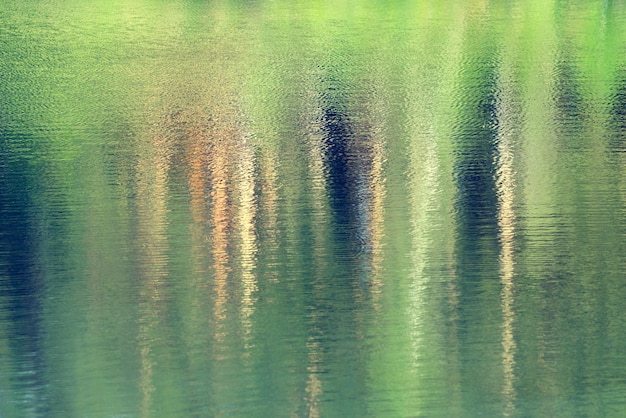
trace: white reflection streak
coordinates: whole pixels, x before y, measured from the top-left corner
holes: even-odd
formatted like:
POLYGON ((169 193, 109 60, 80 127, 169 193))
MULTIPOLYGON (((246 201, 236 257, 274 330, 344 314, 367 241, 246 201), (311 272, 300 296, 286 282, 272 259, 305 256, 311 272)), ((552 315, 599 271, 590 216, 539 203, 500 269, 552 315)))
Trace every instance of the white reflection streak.
MULTIPOLYGON (((324 139, 319 123, 322 119, 321 107, 316 106, 309 109, 307 113, 310 120, 308 138, 310 145, 308 163, 308 173, 311 184, 311 188, 313 216, 313 223, 316 227, 314 232, 312 253, 316 268, 314 288, 314 296, 318 297, 319 294, 323 294, 328 290, 324 288, 322 277, 327 268, 325 252, 325 244, 324 240, 327 230, 327 217, 328 209, 325 198, 325 192, 327 185, 324 170, 324 139)), ((321 370, 324 360, 323 353, 319 340, 323 332, 317 326, 319 321, 317 312, 313 312, 311 319, 315 336, 309 336, 306 344, 307 350, 307 379, 305 389, 305 399, 307 407, 307 417, 316 418, 320 416, 319 405, 320 399, 324 392, 323 382, 320 378, 321 370)), ((319 98, 312 92, 310 103, 319 103, 319 98)), ((314 93, 314 88, 309 90, 314 93)))
POLYGON ((255 158, 253 150, 245 143, 241 148, 239 157, 238 188, 240 200, 239 215, 239 224, 241 244, 241 273, 243 290, 242 299, 241 317, 244 333, 244 338, 249 338, 252 326, 250 318, 254 311, 255 298, 254 294, 257 289, 257 283, 254 271, 256 267, 257 241, 255 230, 255 223, 257 208, 257 201, 255 193, 255 158))
POLYGON ((382 244, 384 237, 384 206, 386 195, 385 180, 383 176, 384 153, 382 141, 377 139, 374 145, 370 187, 372 201, 370 210, 372 258, 371 262, 372 270, 372 274, 371 278, 372 286, 371 290, 373 305, 373 309, 378 310, 381 308, 379 300, 382 292, 382 266, 384 258, 384 254, 382 248, 382 244))
POLYGON ((320 373, 322 372, 320 366, 323 362, 323 357, 320 343, 315 338, 310 337, 306 343, 308 355, 307 373, 308 373, 306 386, 305 388, 307 404, 307 417, 312 418, 316 418, 320 417, 320 413, 318 404, 323 393, 323 389, 322 382, 319 377, 320 373))
MULTIPOLYGON (((385 143, 381 127, 383 126, 382 118, 375 118, 372 128, 371 144, 368 148, 368 156, 370 160, 367 185, 370 199, 368 206, 368 244, 371 253, 370 264, 370 281, 371 285, 370 290, 373 309, 377 311, 381 309, 380 300, 383 286, 382 275, 384 256, 382 247, 385 236, 384 225, 384 210, 386 195, 386 189, 384 172, 385 154, 385 143)), ((383 115, 384 106, 381 100, 376 100, 373 105, 377 114, 383 115)))
POLYGON ((516 217, 514 207, 515 185, 513 165, 514 155, 512 148, 512 120, 513 110, 505 86, 500 85, 497 114, 498 122, 497 151, 498 149, 496 184, 499 204, 498 215, 499 236, 501 248, 499 260, 500 264, 500 278, 502 286, 501 297, 501 309, 503 318, 502 331, 502 355, 503 385, 501 393, 504 399, 505 405, 504 416, 510 416, 514 414, 514 404, 516 396, 515 383, 515 363, 516 343, 514 337, 514 325, 515 315, 513 307, 514 301, 514 249, 515 225, 516 217))
MULTIPOLYGON (((424 303, 426 286, 425 279, 426 258, 432 235, 434 219, 432 214, 437 200, 442 196, 440 160, 438 156, 440 152, 445 152, 445 139, 450 133, 448 129, 449 119, 456 116, 442 107, 446 100, 454 94, 454 85, 462 67, 462 55, 466 21, 464 13, 459 8, 451 27, 444 51, 441 56, 446 57, 445 63, 434 79, 424 80, 419 89, 421 93, 418 97, 412 98, 411 114, 415 115, 411 121, 414 125, 413 130, 422 134, 413 136, 410 163, 413 169, 409 181, 410 187, 411 215, 413 242, 413 265, 414 275, 409 296, 409 316, 411 323, 411 342, 414 354, 414 366, 419 366, 420 350, 422 341, 422 327, 426 318, 424 303)), ((409 80, 421 80, 419 75, 410 75, 409 80)), ((455 285, 450 293, 453 295, 459 292, 455 285)), ((431 51, 424 51, 424 57, 431 57, 431 51)), ((458 303, 453 299, 453 306, 458 303)))
POLYGON ((411 338, 414 355, 413 361, 416 368, 419 364, 420 350, 422 343, 421 329, 424 321, 424 302, 426 286, 426 278, 424 274, 428 248, 431 243, 429 233, 432 226, 432 208, 438 192, 438 167, 434 136, 430 137, 426 136, 426 149, 414 150, 411 160, 412 167, 424 166, 422 170, 415 169, 411 175, 411 190, 413 241, 413 278, 409 293, 410 304, 411 338))

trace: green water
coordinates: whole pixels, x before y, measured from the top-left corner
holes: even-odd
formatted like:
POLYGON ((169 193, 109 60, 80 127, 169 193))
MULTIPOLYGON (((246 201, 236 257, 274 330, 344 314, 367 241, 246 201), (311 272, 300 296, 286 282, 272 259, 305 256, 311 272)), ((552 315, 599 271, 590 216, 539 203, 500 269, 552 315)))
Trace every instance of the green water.
POLYGON ((200 1, 114 0, 105 2, 25 0, 0 4, 0 417, 460 417, 489 416, 626 417, 626 3, 622 1, 200 1))

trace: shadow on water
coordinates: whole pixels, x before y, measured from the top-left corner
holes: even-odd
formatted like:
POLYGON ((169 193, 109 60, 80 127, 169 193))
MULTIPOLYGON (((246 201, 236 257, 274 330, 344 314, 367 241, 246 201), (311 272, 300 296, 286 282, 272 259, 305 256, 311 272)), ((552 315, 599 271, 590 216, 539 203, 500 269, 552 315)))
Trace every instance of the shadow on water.
POLYGON ((498 168, 496 164, 498 135, 496 69, 490 62, 484 62, 470 70, 474 76, 465 84, 468 90, 461 93, 466 100, 459 104, 458 114, 459 122, 454 143, 455 150, 454 175, 457 190, 455 205, 457 231, 455 241, 456 265, 460 298, 457 305, 458 325, 458 338, 467 343, 460 350, 461 380, 474 382, 472 390, 463 391, 463 402, 469 405, 481 404, 484 412, 497 407, 490 398, 490 394, 499 393, 501 376, 496 373, 486 376, 487 365, 501 361, 497 356, 475 347, 486 347, 490 344, 500 344, 500 336, 497 331, 498 326, 488 318, 498 318, 502 315, 500 308, 500 275, 499 258, 500 252, 498 214, 499 205, 496 180, 498 168))
MULTIPOLYGON (((457 250, 459 266, 463 272, 458 276, 466 278, 468 282, 480 281, 484 274, 477 275, 478 272, 484 272, 484 265, 497 250, 497 221, 498 199, 495 184, 496 167, 494 161, 496 150, 496 101, 493 69, 487 67, 472 92, 478 100, 465 106, 461 110, 463 126, 456 135, 456 155, 454 171, 457 187, 456 209, 458 230, 457 241, 457 250)), ((471 289, 466 289, 472 294, 471 289)))
MULTIPOLYGON (((321 223, 313 226, 318 242, 331 247, 317 248, 313 251, 315 268, 311 282, 305 284, 309 298, 309 337, 307 341, 309 379, 306 386, 308 416, 323 416, 323 404, 329 394, 338 391, 343 399, 360 399, 366 391, 366 368, 359 345, 354 345, 352 339, 364 332, 363 318, 369 308, 375 305, 379 279, 376 272, 381 262, 380 247, 382 233, 379 221, 384 191, 380 166, 380 138, 375 138, 367 120, 365 108, 353 106, 342 83, 337 80, 325 80, 333 85, 322 94, 326 98, 321 105, 319 120, 320 135, 319 142, 323 176, 324 192, 314 198, 324 200, 328 206, 328 215, 317 219, 321 223), (341 370, 342 379, 336 382, 328 381, 321 372, 330 369, 341 370), (326 218, 328 222, 328 236, 323 231, 326 218), (326 254, 332 258, 331 264, 326 263, 326 254)), ((346 415, 366 415, 365 403, 360 403, 345 410, 346 415)))
MULTIPOLYGON (((46 366, 43 354, 44 350, 42 338, 42 302, 44 287, 41 274, 38 270, 36 242, 40 242, 36 232, 37 216, 32 213, 32 191, 40 189, 28 162, 18 157, 13 158, 8 148, 8 141, 27 141, 23 138, 17 138, 14 134, 4 131, 0 133, 0 292, 0 315, 5 318, 2 323, 7 324, 6 335, 0 335, 8 341, 10 353, 6 366, 12 369, 9 374, 12 378, 11 384, 16 393, 21 393, 21 400, 32 406, 29 412, 33 416, 47 416, 49 397, 45 374, 46 366)), ((4 401, 0 396, 0 404, 9 407, 4 401)))
POLYGON ((323 110, 324 152, 324 159, 326 175, 327 193, 334 229, 333 233, 337 249, 336 254, 345 266, 351 266, 350 277, 358 278, 359 286, 366 288, 371 286, 372 270, 378 269, 381 232, 381 205, 384 194, 381 163, 381 138, 376 137, 368 121, 367 111, 359 108, 349 111, 341 105, 330 104, 323 110), (359 115, 350 115, 354 111, 359 115))
POLYGON ((349 229, 353 218, 351 207, 352 205, 350 191, 353 186, 350 176, 349 165, 348 145, 352 135, 350 127, 347 120, 347 115, 336 107, 330 106, 324 110, 324 127, 327 135, 325 139, 325 157, 327 166, 328 178, 328 193, 334 219, 335 223, 340 230, 345 233, 344 229, 349 229))
POLYGON ((566 142, 563 146, 576 148, 585 146, 584 136, 579 135, 583 131, 587 119, 589 119, 580 84, 581 77, 580 70, 570 59, 564 59, 557 63, 555 78, 555 82, 556 86, 554 96, 557 113, 558 122, 557 126, 561 131, 562 136, 566 142))
POLYGON ((612 98, 613 100, 609 105, 611 109, 611 117, 612 139, 611 143, 613 151, 622 153, 626 151, 626 71, 622 71, 620 75, 617 79, 615 91, 612 98))

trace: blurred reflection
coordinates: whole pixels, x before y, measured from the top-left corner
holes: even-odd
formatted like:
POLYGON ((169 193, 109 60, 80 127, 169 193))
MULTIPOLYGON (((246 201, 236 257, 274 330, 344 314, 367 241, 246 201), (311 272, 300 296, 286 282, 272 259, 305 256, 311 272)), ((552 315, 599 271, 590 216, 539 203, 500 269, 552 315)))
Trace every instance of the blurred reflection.
POLYGON ((322 152, 326 175, 325 182, 336 229, 337 237, 358 260, 357 268, 358 286, 356 296, 361 299, 365 288, 375 307, 381 291, 382 282, 380 278, 383 259, 382 242, 384 235, 384 225, 383 221, 385 197, 384 162, 384 144, 380 125, 382 121, 373 118, 374 109, 370 109, 369 105, 375 105, 376 96, 372 102, 364 104, 364 108, 358 107, 351 112, 360 116, 357 121, 352 122, 346 110, 342 110, 343 106, 326 106, 323 115, 323 141, 320 147, 313 146, 312 171, 316 182, 323 181, 317 174, 322 169, 314 163, 319 160, 316 155, 322 152))
POLYGON ((206 127, 201 126, 192 128, 189 133, 189 137, 188 148, 186 152, 189 163, 189 176, 188 181, 191 198, 191 211, 193 222, 194 234, 194 241, 198 246, 203 237, 202 228, 208 220, 206 216, 207 198, 206 194, 207 182, 206 172, 209 158, 206 127))
POLYGON ((419 358, 422 354, 424 341, 422 334, 426 318, 425 305, 428 280, 426 270, 429 253, 431 249, 433 239, 432 234, 436 222, 433 218, 438 202, 439 187, 438 180, 438 161, 436 155, 436 142, 434 137, 427 138, 412 138, 412 142, 417 145, 411 152, 410 197, 412 208, 411 215, 413 248, 411 257, 413 264, 409 298, 410 304, 408 311, 411 328, 411 342, 414 354, 412 366, 417 367, 419 363, 419 358))
POLYGON ((502 284, 501 301, 501 307, 503 320, 502 327, 502 356, 503 380, 502 395, 504 399, 504 416, 511 416, 515 414, 515 401, 516 397, 515 382, 515 362, 516 346, 514 330, 515 315, 514 308, 514 269, 515 231, 516 216, 514 205, 516 182, 515 183, 513 142, 516 127, 519 123, 516 119, 517 112, 514 106, 511 92, 512 82, 504 64, 501 69, 497 105, 497 158, 496 184, 498 199, 498 220, 500 248, 499 260, 500 264, 500 280, 502 284))
POLYGON ((626 209, 626 70, 622 70, 621 74, 613 87, 614 92, 610 105, 610 114, 611 120, 609 125, 612 132, 611 150, 614 156, 616 162, 616 166, 622 168, 617 172, 619 173, 617 182, 621 197, 622 207, 626 209))
POLYGON ((380 134, 375 134, 372 146, 372 165, 370 174, 369 191, 372 197, 372 201, 369 208, 370 212, 368 217, 370 220, 370 234, 369 245, 371 253, 371 287, 370 291, 372 295, 373 307, 377 310, 381 308, 380 301, 383 283, 383 269, 382 267, 384 259, 383 243, 384 235, 384 213, 386 193, 383 166, 385 162, 385 157, 384 146, 380 134))
MULTIPOLYGON (((523 199, 525 240, 523 271, 525 276, 532 278, 542 278, 536 289, 536 299, 528 298, 535 305, 529 310, 537 314, 530 317, 524 326, 532 322, 531 331, 524 338, 536 338, 535 347, 537 361, 526 367, 535 367, 543 374, 541 386, 533 387, 548 398, 553 395, 560 379, 555 374, 551 356, 557 352, 551 348, 551 338, 555 335, 552 314, 544 314, 558 308, 552 284, 544 279, 554 274, 554 269, 558 270, 555 254, 563 244, 554 239, 561 234, 553 233, 561 228, 561 220, 556 210, 563 196, 559 193, 557 180, 559 173, 558 164, 560 155, 558 143, 558 115, 555 97, 557 86, 558 62, 562 59, 556 22, 548 17, 556 12, 556 2, 538 2, 537 18, 533 23, 533 29, 542 33, 542 42, 530 43, 527 53, 537 58, 528 62, 524 68, 527 80, 519 79, 521 103, 523 117, 520 128, 523 138, 520 155, 524 156, 523 187, 518 190, 523 199), (549 317, 548 321, 543 320, 544 315, 549 317), (546 299, 544 294, 551 294, 546 299)), ((536 415, 546 415, 546 411, 536 411, 536 415)), ((525 319, 521 315, 515 319, 519 321, 525 319)))
POLYGON ((368 108, 364 110, 363 124, 359 126, 359 130, 367 135, 358 153, 361 157, 362 165, 359 171, 363 179, 359 182, 365 184, 366 188, 361 194, 360 199, 365 205, 365 213, 363 219, 365 223, 360 240, 363 244, 363 253, 366 257, 364 270, 368 274, 369 286, 369 293, 372 300, 372 307, 376 310, 381 309, 380 300, 383 283, 383 264, 384 260, 383 241, 385 237, 385 225, 384 221, 386 198, 386 181, 384 169, 386 161, 385 138, 383 130, 385 112, 382 94, 378 92, 372 92, 371 102, 365 104, 368 108))
POLYGON ((189 177, 190 189, 192 196, 192 212, 195 224, 194 229, 199 232, 197 248, 201 252, 207 239, 211 246, 212 265, 210 270, 213 286, 212 298, 213 302, 213 317, 215 322, 214 337, 217 342, 223 342, 226 335, 225 324, 230 296, 230 290, 234 284, 228 282, 234 277, 232 251, 238 250, 238 268, 236 272, 241 281, 240 317, 246 336, 252 331, 250 317, 254 311, 255 295, 257 288, 255 272, 258 247, 256 226, 257 212, 257 164, 254 150, 238 126, 234 114, 227 108, 216 108, 203 129, 201 119, 194 121, 199 130, 192 132, 190 139, 191 166, 189 177), (205 218, 204 212, 208 212, 208 236, 206 236, 202 224, 205 218))
MULTIPOLYGON (((323 385, 320 376, 323 372, 321 365, 323 364, 323 355, 322 348, 320 343, 321 335, 312 335, 308 340, 306 344, 307 350, 307 359, 308 363, 306 368, 307 374, 307 379, 305 388, 307 407, 306 416, 312 418, 316 418, 320 417, 319 403, 323 393, 323 385)), ((314 320, 312 322, 318 322, 314 320)))
POLYGON ((497 330, 500 324, 499 288, 496 287, 500 269, 495 256, 499 252, 498 231, 498 198, 495 181, 496 163, 493 159, 497 153, 497 121, 495 89, 497 50, 487 41, 494 27, 486 26, 480 15, 472 15, 467 18, 464 45, 462 70, 456 80, 457 88, 453 95, 454 121, 453 141, 454 163, 453 173, 456 188, 455 205, 455 251, 459 293, 458 306, 458 324, 459 338, 462 342, 459 348, 462 383, 464 379, 480 382, 476 387, 467 389, 485 405, 483 410, 495 413, 496 407, 491 399, 501 399, 502 368, 493 368, 493 364, 501 364, 501 351, 483 348, 501 345, 501 337, 497 330))
POLYGON ((440 41, 441 50, 434 53, 428 41, 416 46, 415 60, 406 65, 407 112, 406 129, 408 153, 407 189, 410 206, 411 259, 411 270, 406 313, 410 328, 410 343, 413 369, 420 374, 426 373, 426 365, 439 359, 428 358, 436 350, 430 350, 437 319, 430 307, 438 304, 431 293, 434 278, 443 272, 450 274, 447 290, 441 303, 448 307, 445 319, 449 331, 446 337, 446 360, 450 365, 446 381, 446 388, 451 405, 458 403, 460 384, 458 320, 459 316, 459 284, 454 278, 454 243, 455 221, 452 208, 455 186, 452 174, 453 168, 449 158, 451 152, 451 140, 459 115, 449 105, 449 100, 457 94, 454 89, 462 68, 463 42, 466 35, 466 10, 462 7, 455 7, 449 11, 452 19, 428 37, 440 41))
MULTIPOLYGON (((258 233, 264 238, 258 240, 268 249, 269 254, 273 254, 276 258, 278 255, 279 241, 278 220, 279 198, 278 190, 279 186, 279 175, 278 171, 279 159, 275 150, 270 147, 261 147, 259 160, 260 170, 259 178, 260 186, 260 195, 263 197, 259 199, 259 217, 262 218, 258 223, 260 230, 258 233)), ((274 283, 278 281, 278 276, 275 268, 265 270, 264 279, 274 283)), ((273 263, 271 267, 276 267, 273 263)))
POLYGON ((26 166, 18 162, 10 161, 0 147, 0 379, 4 381, 0 389, 0 416, 5 410, 9 417, 12 409, 9 400, 24 406, 22 412, 29 416, 44 416, 48 414, 49 402, 46 356, 44 341, 45 331, 43 313, 46 290, 44 273, 47 266, 41 264, 41 258, 51 254, 41 254, 41 246, 47 242, 39 242, 39 236, 47 233, 50 226, 38 219, 33 200, 42 196, 29 195, 28 191, 40 192, 37 178, 30 178, 26 166), (15 393, 7 398, 3 392, 8 389, 15 393))
POLYGON ((170 165, 170 143, 160 131, 151 137, 141 158, 137 161, 136 178, 137 243, 139 250, 138 258, 139 294, 139 319, 138 342, 140 358, 140 367, 141 417, 153 416, 153 402, 152 395, 155 390, 154 375, 156 365, 156 353, 159 329, 167 310, 167 287, 166 283, 168 259, 167 252, 168 246, 166 230, 168 225, 166 200, 168 193, 167 182, 170 165))
POLYGON ((348 146, 351 141, 352 134, 345 110, 333 105, 325 107, 323 116, 324 142, 323 150, 327 176, 326 182, 329 201, 336 226, 338 237, 349 245, 351 221, 354 209, 354 202, 349 201, 351 189, 357 185, 353 183, 349 169, 349 165, 352 156, 349 152, 348 146))
MULTIPOLYGON (((323 128, 317 123, 321 118, 321 107, 314 106, 307 115, 306 134, 309 144, 307 173, 311 183, 311 191, 312 221, 315 226, 312 239, 312 253, 314 268, 310 292, 311 300, 309 304, 307 350, 306 379, 304 391, 306 401, 304 416, 311 417, 320 417, 319 403, 324 392, 323 372, 324 358, 324 346, 322 342, 328 337, 324 331, 324 324, 328 314, 327 309, 324 305, 325 296, 331 287, 327 283, 329 271, 329 264, 327 245, 328 236, 331 231, 329 221, 329 202, 326 194, 328 185, 325 173, 325 138, 323 128)), ((310 98, 310 102, 317 102, 319 98, 310 98)))
POLYGON ((626 94, 624 71, 624 2, 385 2, 310 2, 295 8, 288 2, 128 2, 98 7, 55 2, 8 2, 1 8, 0 160, 0 416, 98 416, 98 402, 111 404, 101 415, 130 416, 447 416, 543 416, 564 407, 566 416, 620 414, 625 359, 623 308, 626 94), (20 139, 15 131, 37 133, 20 139))
POLYGON ((257 290, 255 271, 257 259, 257 244, 256 225, 257 207, 256 184, 256 160, 253 150, 243 137, 236 157, 238 162, 237 183, 239 199, 238 217, 240 238, 240 254, 242 287, 241 308, 241 317, 245 340, 249 339, 252 331, 252 324, 250 318, 254 311, 254 306, 256 299, 254 295, 257 290))
MULTIPOLYGON (((308 174, 310 182, 312 241, 312 282, 306 284, 311 300, 309 306, 307 383, 306 381, 307 416, 320 416, 319 404, 323 394, 338 391, 349 397, 363 389, 366 382, 360 380, 354 384, 343 384, 351 380, 350 376, 361 373, 365 364, 352 355, 348 361, 335 364, 323 355, 351 335, 362 341, 367 334, 367 319, 372 312, 369 308, 379 309, 382 275, 384 227, 383 219, 386 193, 384 175, 385 153, 380 114, 381 110, 376 108, 376 98, 373 94, 370 102, 352 103, 342 86, 332 85, 338 89, 320 93, 318 100, 319 107, 312 107, 307 115, 308 157, 308 174), (325 381, 322 366, 343 370, 341 381, 325 381), (351 313, 347 316, 339 315, 341 311, 351 313)), ((331 82, 341 84, 337 79, 331 82)))
POLYGON ((223 342, 224 337, 223 322, 226 318, 226 306, 228 298, 227 291, 227 281, 230 269, 229 262, 229 239, 232 219, 231 212, 231 199, 229 195, 229 188, 231 176, 229 169, 230 142, 232 133, 225 127, 218 126, 217 130, 210 132, 211 136, 209 166, 210 195, 211 201, 212 248, 213 264, 214 302, 213 314, 216 325, 214 331, 214 338, 219 342, 223 342))
POLYGON ((208 214, 208 204, 209 200, 207 171, 209 156, 207 125, 196 121, 190 126, 185 154, 188 160, 188 185, 191 199, 190 208, 192 218, 191 229, 191 282, 188 289, 190 302, 187 304, 188 314, 184 316, 185 333, 183 335, 186 345, 188 365, 185 372, 190 378, 190 402, 195 402, 199 405, 211 404, 215 400, 206 393, 206 388, 202 386, 207 380, 210 370, 206 355, 200 355, 210 343, 210 334, 208 326, 210 322, 211 308, 211 289, 207 279, 210 263, 207 248, 207 238, 210 226, 208 214))

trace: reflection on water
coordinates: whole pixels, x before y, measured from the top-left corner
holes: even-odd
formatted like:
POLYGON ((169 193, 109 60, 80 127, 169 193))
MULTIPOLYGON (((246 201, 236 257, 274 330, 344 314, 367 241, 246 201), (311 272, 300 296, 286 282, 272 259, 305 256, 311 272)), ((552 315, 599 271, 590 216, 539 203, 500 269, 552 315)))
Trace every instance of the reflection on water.
POLYGON ((501 307, 503 320, 502 327, 502 357, 503 379, 502 393, 504 404, 504 415, 511 416, 515 414, 515 355, 516 349, 515 334, 514 285, 515 261, 514 257, 515 245, 515 225, 516 221, 515 208, 515 192, 516 186, 514 164, 515 160, 514 143, 516 137, 514 128, 520 124, 515 119, 515 106, 512 100, 511 83, 511 76, 506 72, 510 71, 503 62, 498 81, 498 96, 496 106, 497 127, 496 179, 496 189, 498 196, 498 220, 500 248, 499 260, 500 264, 500 280, 502 285, 501 298, 501 307))
POLYGON ((137 217, 136 247, 138 251, 137 260, 138 300, 139 310, 137 343, 140 357, 140 380, 139 387, 142 398, 140 412, 141 417, 153 416, 153 394, 155 390, 154 373, 158 365, 156 358, 159 348, 162 321, 168 312, 168 287, 166 282, 168 267, 167 251, 168 243, 166 231, 167 227, 167 177, 170 170, 168 158, 171 153, 170 147, 164 136, 160 132, 153 135, 145 146, 149 148, 148 157, 137 160, 136 177, 136 196, 135 201, 137 217))
POLYGON ((135 1, 92 6, 52 1, 1 6, 0 115, 0 416, 306 416, 621 416, 626 412, 624 283, 626 183, 624 179, 626 8, 619 2, 545 2, 389 5, 367 0, 364 4, 196 3, 149 4, 135 1))
POLYGON ((256 208, 255 185, 255 160, 251 149, 244 144, 240 154, 235 157, 240 163, 239 170, 237 173, 238 184, 240 188, 239 193, 240 206, 239 209, 240 213, 239 218, 241 234, 241 244, 240 254, 242 286, 243 286, 241 301, 242 306, 241 311, 244 333, 244 337, 250 334, 252 325, 250 318, 254 311, 255 296, 254 295, 257 289, 255 273, 255 269, 257 248, 255 226, 256 208))

